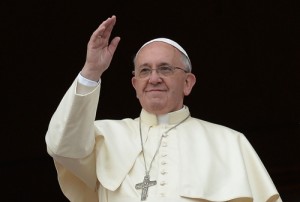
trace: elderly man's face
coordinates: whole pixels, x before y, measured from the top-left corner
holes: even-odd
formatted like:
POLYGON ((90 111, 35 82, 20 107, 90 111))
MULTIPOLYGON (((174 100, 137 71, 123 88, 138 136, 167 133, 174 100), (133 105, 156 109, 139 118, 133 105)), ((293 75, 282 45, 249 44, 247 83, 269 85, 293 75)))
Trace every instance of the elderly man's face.
POLYGON ((141 49, 138 54, 135 61, 135 71, 137 72, 132 79, 132 84, 136 91, 137 96, 143 108, 147 111, 158 115, 182 109, 184 96, 189 95, 196 80, 195 76, 191 73, 185 73, 183 70, 175 69, 173 74, 166 76, 158 74, 154 69, 149 76, 140 79, 138 72, 143 68, 147 68, 156 69, 162 66, 170 66, 185 69, 184 65, 181 58, 181 53, 175 47, 163 42, 152 42, 141 49))

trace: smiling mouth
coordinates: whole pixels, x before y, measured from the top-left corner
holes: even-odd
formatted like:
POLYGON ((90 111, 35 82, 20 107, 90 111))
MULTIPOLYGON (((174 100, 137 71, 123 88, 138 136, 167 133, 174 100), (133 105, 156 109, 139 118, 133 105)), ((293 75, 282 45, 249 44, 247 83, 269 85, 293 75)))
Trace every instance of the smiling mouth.
POLYGON ((158 89, 152 89, 150 90, 146 90, 147 94, 149 91, 150 93, 153 92, 164 92, 164 90, 158 89))

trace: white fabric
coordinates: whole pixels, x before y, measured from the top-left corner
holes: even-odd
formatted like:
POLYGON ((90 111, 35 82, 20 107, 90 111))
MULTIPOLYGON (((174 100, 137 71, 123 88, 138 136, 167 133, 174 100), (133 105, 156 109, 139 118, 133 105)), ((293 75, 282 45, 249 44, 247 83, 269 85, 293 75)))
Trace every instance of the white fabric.
POLYGON ((140 49, 138 50, 137 55, 141 49, 145 46, 153 42, 163 42, 168 44, 171 45, 176 48, 181 52, 189 59, 189 57, 186 51, 176 42, 170 39, 166 38, 155 38, 157 39, 153 39, 149 41, 142 45, 140 49))
MULTIPOLYGON (((54 158, 62 191, 73 202, 120 202, 132 202, 140 200, 141 191, 135 189, 135 184, 140 183, 144 175, 144 163, 141 154, 141 145, 139 136, 138 119, 108 120, 93 121, 97 109, 100 87, 93 89, 86 89, 85 96, 76 94, 76 89, 83 87, 75 81, 63 99, 51 120, 46 136, 46 141, 49 154, 54 158)), ((282 202, 271 179, 258 156, 243 134, 223 126, 214 124, 191 117, 176 128, 171 130, 163 141, 150 173, 151 180, 157 180, 157 185, 149 188, 149 194, 147 202, 194 202, 207 201, 264 202, 282 202)), ((141 114, 143 137, 146 153, 146 159, 148 166, 158 144, 159 139, 163 132, 182 120, 190 113, 186 106, 183 110, 168 114, 166 123, 159 125, 157 117, 142 110, 141 114)))
POLYGON ((78 82, 84 85, 91 87, 95 87, 100 84, 101 80, 98 81, 98 82, 90 80, 84 77, 79 73, 78 76, 78 82))

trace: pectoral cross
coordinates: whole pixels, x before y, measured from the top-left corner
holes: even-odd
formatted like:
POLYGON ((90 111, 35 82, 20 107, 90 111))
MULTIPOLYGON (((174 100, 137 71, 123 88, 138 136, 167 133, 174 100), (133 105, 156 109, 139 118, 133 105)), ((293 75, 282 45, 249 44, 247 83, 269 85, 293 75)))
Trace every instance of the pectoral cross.
POLYGON ((148 188, 151 186, 157 185, 155 184, 158 182, 154 181, 150 181, 150 177, 147 173, 144 178, 143 182, 136 184, 135 188, 138 189, 142 189, 141 200, 141 201, 145 201, 148 195, 148 188))

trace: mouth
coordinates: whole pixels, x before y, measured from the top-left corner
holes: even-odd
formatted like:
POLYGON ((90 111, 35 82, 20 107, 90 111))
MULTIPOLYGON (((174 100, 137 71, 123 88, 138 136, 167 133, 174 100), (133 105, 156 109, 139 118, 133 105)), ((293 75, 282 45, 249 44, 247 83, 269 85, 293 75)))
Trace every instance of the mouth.
POLYGON ((158 89, 148 89, 150 90, 146 90, 146 92, 164 92, 166 90, 158 89))

